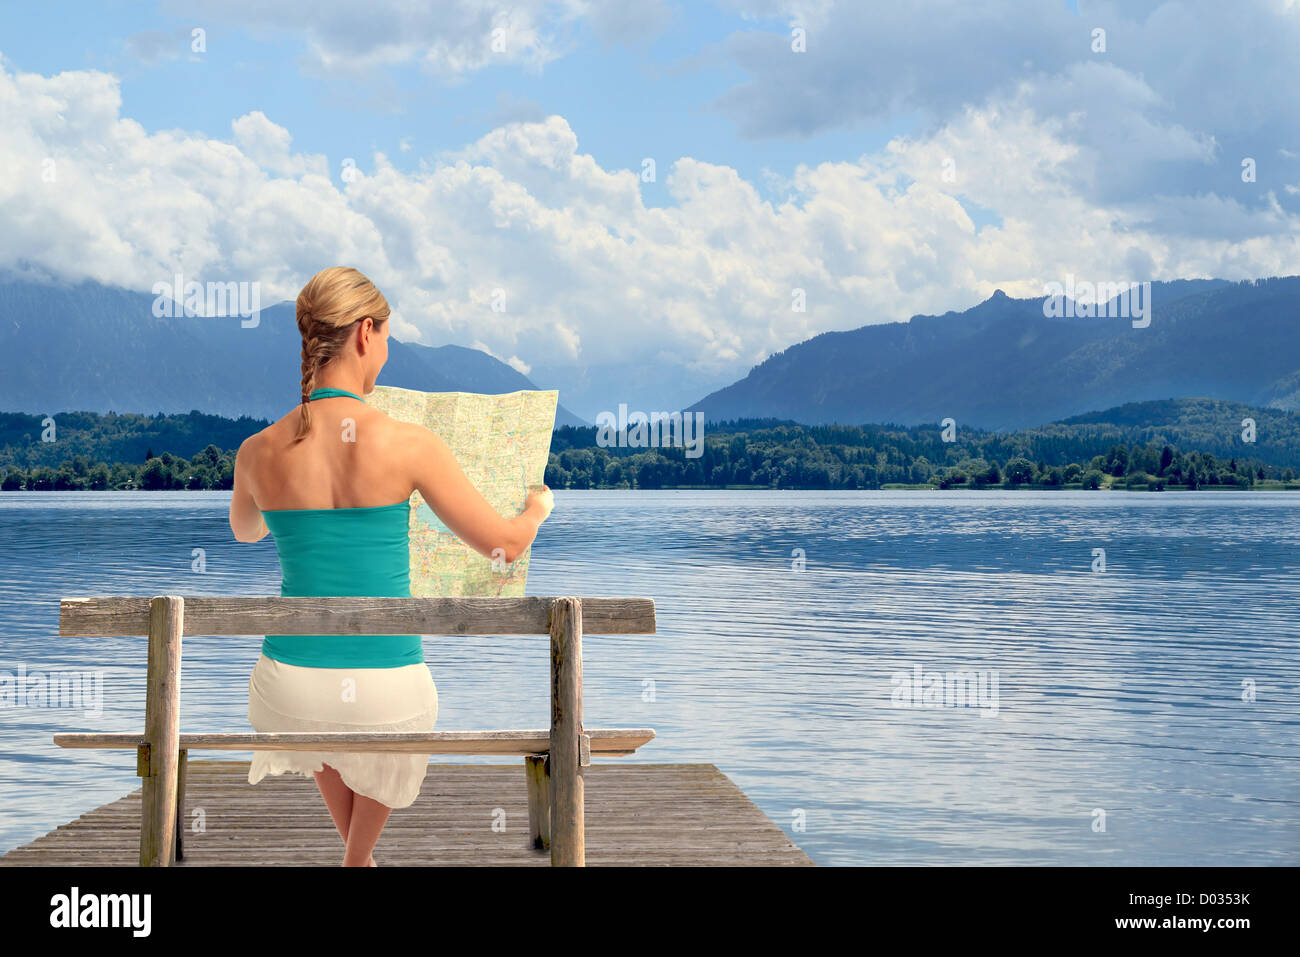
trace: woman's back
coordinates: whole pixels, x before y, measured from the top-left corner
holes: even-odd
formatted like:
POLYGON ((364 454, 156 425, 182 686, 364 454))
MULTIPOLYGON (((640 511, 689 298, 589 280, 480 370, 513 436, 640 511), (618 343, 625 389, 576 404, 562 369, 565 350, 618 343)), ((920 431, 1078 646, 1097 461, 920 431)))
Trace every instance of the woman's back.
POLYGON ((407 501, 415 488, 403 455, 403 432, 412 429, 365 404, 363 400, 342 396, 327 396, 311 401, 311 428, 302 439, 296 442, 301 405, 251 439, 247 475, 251 493, 261 510, 369 507, 407 501))
MULTIPOLYGON (((331 394, 341 390, 314 391, 312 428, 300 442, 292 441, 297 429, 297 409, 260 434, 252 448, 246 474, 269 532, 274 539, 282 571, 282 596, 409 596, 409 498, 412 491, 394 452, 400 447, 393 421, 352 396, 331 394), (385 498, 380 504, 338 504, 371 500, 385 498)), ((364 667, 385 669, 424 661, 419 635, 267 635, 262 650, 267 657, 293 665, 327 668, 364 667)))

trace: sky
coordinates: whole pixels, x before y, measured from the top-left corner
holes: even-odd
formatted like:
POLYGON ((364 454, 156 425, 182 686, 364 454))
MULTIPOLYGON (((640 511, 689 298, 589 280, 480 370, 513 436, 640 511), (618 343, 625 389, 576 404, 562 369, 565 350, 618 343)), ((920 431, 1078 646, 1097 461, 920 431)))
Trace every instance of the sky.
POLYGON ((682 408, 812 334, 968 308, 1000 289, 1013 296, 1043 296, 1045 283, 1293 276, 1300 260, 1300 0, 834 2, 605 0, 490 2, 186 0, 51 3, 0 3, 0 272, 59 281, 90 280, 145 291, 180 272, 187 280, 259 282, 263 303, 292 298, 316 270, 340 263, 361 268, 390 300, 397 339, 478 347, 504 360, 589 420, 600 410, 682 408))

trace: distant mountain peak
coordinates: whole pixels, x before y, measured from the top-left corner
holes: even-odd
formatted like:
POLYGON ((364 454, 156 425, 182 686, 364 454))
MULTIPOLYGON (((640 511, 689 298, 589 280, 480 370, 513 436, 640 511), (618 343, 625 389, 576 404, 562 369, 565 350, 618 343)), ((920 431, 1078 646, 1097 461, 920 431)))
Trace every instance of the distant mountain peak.
POLYGON ((1058 320, 1043 315, 1043 298, 1012 298, 1000 288, 979 305, 937 316, 915 315, 907 322, 873 324, 810 338, 755 366, 744 378, 695 402, 687 411, 702 411, 710 422, 764 418, 791 419, 805 424, 934 423, 950 417, 965 425, 999 430, 1025 428, 1102 408, 1188 395, 1284 409, 1300 409, 1300 275, 1259 281, 1179 280, 1151 284, 1151 328, 1134 328, 1128 318, 1058 320))

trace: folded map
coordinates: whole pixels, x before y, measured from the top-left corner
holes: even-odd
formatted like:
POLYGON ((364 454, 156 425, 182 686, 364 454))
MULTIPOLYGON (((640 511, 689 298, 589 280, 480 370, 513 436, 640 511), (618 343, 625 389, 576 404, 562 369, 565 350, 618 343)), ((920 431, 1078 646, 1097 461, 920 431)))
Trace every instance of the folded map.
MULTIPOLYGON (((434 393, 377 385, 365 401, 396 420, 422 425, 439 435, 448 445, 466 476, 498 513, 509 518, 522 512, 528 492, 543 485, 558 402, 558 391, 524 391, 495 395, 456 392, 434 393)), ((524 594, 531 547, 507 564, 502 554, 490 559, 471 549, 446 527, 415 490, 410 498, 410 593, 416 597, 514 597, 524 594)))

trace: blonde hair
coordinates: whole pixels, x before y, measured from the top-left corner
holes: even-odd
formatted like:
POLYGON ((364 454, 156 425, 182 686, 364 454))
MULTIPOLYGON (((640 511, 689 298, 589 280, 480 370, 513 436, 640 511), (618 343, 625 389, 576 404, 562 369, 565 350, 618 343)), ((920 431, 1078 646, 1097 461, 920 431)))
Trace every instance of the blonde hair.
POLYGON ((378 326, 389 319, 390 309, 386 299, 369 279, 354 267, 334 266, 320 271, 309 280, 299 293, 296 304, 297 323, 302 337, 302 392, 299 422, 295 442, 305 438, 311 427, 309 395, 314 388, 320 370, 342 352, 357 323, 368 317, 378 326))

